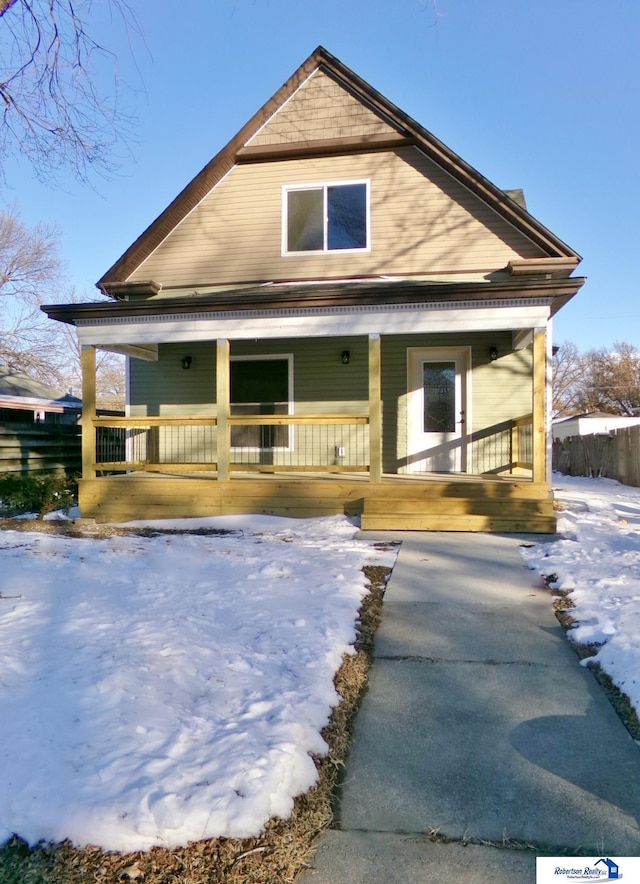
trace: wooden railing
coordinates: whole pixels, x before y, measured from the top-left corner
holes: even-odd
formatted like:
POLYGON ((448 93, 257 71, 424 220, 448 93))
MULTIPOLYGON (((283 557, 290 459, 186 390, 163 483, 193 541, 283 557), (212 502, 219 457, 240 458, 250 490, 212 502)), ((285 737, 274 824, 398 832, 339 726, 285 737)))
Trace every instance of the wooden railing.
MULTIPOLYGON (((349 472, 369 470, 371 461, 370 420, 367 414, 270 414, 266 415, 229 415, 226 422, 224 461, 232 472, 270 471, 349 472)), ((216 416, 185 417, 96 418, 92 421, 95 431, 95 456, 92 468, 99 473, 139 471, 217 471, 221 453, 219 449, 221 431, 216 416)), ((533 450, 532 414, 493 425, 473 435, 473 470, 477 473, 506 473, 515 469, 532 470, 533 450)))
POLYGON ((511 438, 512 461, 515 468, 533 470, 533 415, 529 414, 512 421, 511 438))
MULTIPOLYGON (((270 415, 231 415, 226 418, 225 461, 233 471, 307 471, 316 472, 365 471, 369 469, 369 418, 366 414, 314 415, 270 415)), ((162 471, 217 471, 220 454, 218 447, 221 443, 217 417, 201 417, 95 418, 92 423, 95 429, 95 461, 92 468, 97 472, 162 471)))
POLYGON ((532 470, 533 450, 532 414, 511 420, 507 420, 491 425, 473 433, 471 444, 473 469, 474 473, 499 475, 511 472, 516 469, 532 470))

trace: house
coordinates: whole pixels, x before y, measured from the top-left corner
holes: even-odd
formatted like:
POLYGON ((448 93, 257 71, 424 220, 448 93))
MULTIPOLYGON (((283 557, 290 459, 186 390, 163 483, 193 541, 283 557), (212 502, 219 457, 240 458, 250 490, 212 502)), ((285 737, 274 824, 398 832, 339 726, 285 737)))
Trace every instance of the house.
POLYGON ((97 282, 109 301, 44 307, 50 318, 75 325, 83 351, 84 429, 80 505, 84 515, 101 520, 258 512, 305 516, 344 512, 361 516, 363 528, 529 531, 554 531, 550 485, 548 368, 551 318, 584 283, 571 275, 581 257, 526 211, 521 192, 499 189, 321 46, 208 164, 97 282), (129 398, 126 418, 107 420, 95 416, 95 351, 103 347, 129 356, 129 398), (121 433, 118 458, 102 445, 106 433, 121 433))
POLYGON ((82 401, 70 392, 66 392, 23 374, 12 372, 8 368, 0 367, 0 424, 26 424, 77 424, 82 411, 82 401))
POLYGON ((607 869, 607 875, 608 879, 619 879, 619 866, 612 860, 608 858, 603 858, 598 860, 595 864, 596 867, 601 864, 605 865, 607 869))
POLYGON ((69 393, 48 385, 26 375, 10 371, 7 367, 0 367, 0 475, 7 473, 16 473, 20 474, 65 471, 76 474, 81 464, 80 431, 78 425, 83 401, 69 393))
POLYGON ((612 431, 628 427, 640 425, 640 415, 635 416, 629 415, 617 415, 600 412, 589 412, 564 418, 559 418, 553 421, 552 428, 552 435, 554 440, 562 440, 569 437, 576 436, 599 434, 608 434, 612 431))

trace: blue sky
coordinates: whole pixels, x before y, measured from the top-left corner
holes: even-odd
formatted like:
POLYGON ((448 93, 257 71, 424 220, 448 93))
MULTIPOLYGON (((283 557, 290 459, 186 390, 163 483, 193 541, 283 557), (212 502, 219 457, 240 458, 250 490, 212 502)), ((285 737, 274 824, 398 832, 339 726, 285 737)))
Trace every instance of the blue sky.
POLYGON ((0 200, 20 207, 26 223, 51 222, 59 226, 62 253, 77 291, 94 300, 94 283, 205 164, 320 43, 501 188, 524 188, 529 211, 584 257, 579 272, 589 278, 586 286, 555 320, 554 343, 571 340, 582 350, 624 340, 640 346, 639 292, 632 275, 640 244, 638 213, 640 202, 640 4, 635 0, 536 0, 362 0, 184 0, 178 5, 167 0, 132 0, 143 35, 127 45, 117 27, 96 21, 94 35, 117 53, 121 78, 136 89, 139 126, 132 153, 112 180, 97 182, 95 191, 68 178, 55 190, 36 182, 28 166, 8 165, 6 174, 11 187, 0 193, 0 200))

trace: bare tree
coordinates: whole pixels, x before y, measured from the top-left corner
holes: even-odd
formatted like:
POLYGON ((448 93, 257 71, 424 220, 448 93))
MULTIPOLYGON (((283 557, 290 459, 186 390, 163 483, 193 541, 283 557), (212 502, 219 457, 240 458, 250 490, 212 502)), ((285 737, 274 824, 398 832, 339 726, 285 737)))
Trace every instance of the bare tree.
POLYGON ((16 209, 0 211, 0 361, 11 370, 26 373, 49 383, 60 383, 62 379, 59 363, 59 337, 50 333, 49 325, 39 309, 43 296, 57 295, 63 289, 63 270, 58 254, 58 234, 54 227, 40 224, 30 229, 21 220, 16 209))
POLYGON ((91 37, 88 22, 91 14, 106 7, 114 24, 119 24, 127 35, 132 31, 139 32, 135 18, 128 5, 120 0, 111 0, 106 4, 95 4, 93 0, 0 0, 0 157, 23 156, 30 162, 38 178, 49 183, 62 168, 70 168, 79 180, 87 181, 92 170, 104 175, 115 169, 115 150, 128 143, 132 120, 122 109, 115 55, 91 37), (109 85, 102 90, 96 84, 107 76, 109 85))
POLYGON ((573 343, 563 343, 556 352, 553 361, 553 405, 554 415, 567 415, 599 411, 607 413, 632 415, 640 413, 640 351, 632 344, 625 342, 616 342, 612 348, 593 349, 581 355, 573 343))
POLYGON ((582 356, 583 370, 582 393, 580 403, 583 410, 593 411, 597 410, 615 414, 633 415, 640 412, 640 351, 632 344, 625 342, 615 342, 612 349, 591 350, 582 356))
POLYGON ((562 342, 554 351, 552 361, 552 411, 553 417, 575 414, 578 407, 578 392, 581 386, 582 374, 582 368, 581 357, 575 344, 568 342, 562 342))
MULTIPOLYGON (((51 385, 74 389, 76 395, 81 393, 80 351, 75 328, 48 319, 39 308, 43 302, 73 303, 81 300, 67 285, 64 269, 58 255, 58 231, 52 226, 40 224, 29 229, 22 221, 16 208, 0 212, 0 364, 12 372, 26 374, 51 385)), ((125 398, 125 379, 124 358, 118 354, 99 351, 97 363, 98 400, 101 408, 122 410, 125 398)))

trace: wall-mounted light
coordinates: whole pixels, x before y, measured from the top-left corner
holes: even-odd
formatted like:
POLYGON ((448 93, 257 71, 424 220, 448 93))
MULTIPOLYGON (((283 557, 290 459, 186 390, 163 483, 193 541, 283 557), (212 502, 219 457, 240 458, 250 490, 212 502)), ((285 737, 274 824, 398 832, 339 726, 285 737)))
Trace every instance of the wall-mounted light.
POLYGON ((182 358, 181 363, 182 369, 187 370, 191 368, 192 362, 192 357, 191 355, 187 355, 182 358))
POLYGON ((341 360, 342 364, 349 364, 350 360, 350 351, 348 350, 343 350, 341 354, 341 360))
POLYGON ((498 358, 498 349, 495 345, 491 345, 489 349, 489 357, 491 361, 496 361, 498 358))

